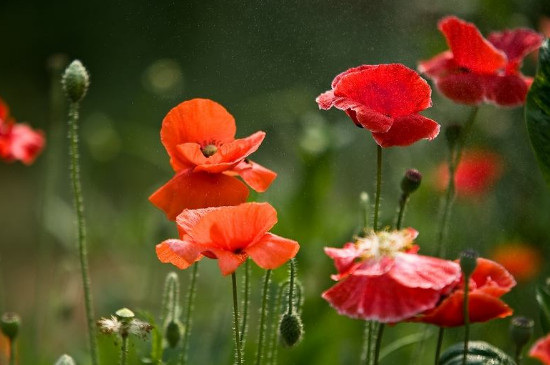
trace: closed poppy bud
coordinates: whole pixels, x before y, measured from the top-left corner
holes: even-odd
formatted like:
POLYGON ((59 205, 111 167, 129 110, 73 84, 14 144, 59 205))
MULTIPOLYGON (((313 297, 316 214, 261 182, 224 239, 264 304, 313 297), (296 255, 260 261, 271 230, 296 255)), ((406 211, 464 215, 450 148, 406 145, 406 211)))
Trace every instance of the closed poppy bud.
POLYGON ((19 330, 20 324, 20 317, 15 313, 11 312, 7 312, 2 315, 0 322, 0 328, 3 334, 12 342, 17 336, 19 330))
POLYGON ((300 318, 295 314, 291 314, 285 313, 281 319, 279 326, 280 335, 283 342, 286 346, 291 347, 295 345, 301 338, 303 333, 303 326, 300 318))
POLYGON ((412 193, 418 189, 421 183, 422 177, 421 173, 414 169, 410 169, 406 171, 406 172, 401 182, 401 189, 403 193, 408 195, 412 193))
POLYGON ((510 326, 510 336, 512 340, 518 348, 522 348, 530 339, 533 334, 534 322, 532 319, 524 317, 519 316, 512 318, 510 326))
POLYGON ((479 255, 478 254, 475 250, 471 249, 467 249, 460 254, 460 266, 463 273, 465 277, 469 277, 473 272, 475 269, 477 265, 477 259, 479 255))
POLYGON ((174 321, 170 321, 166 327, 165 333, 165 337, 170 347, 175 348, 179 342, 181 335, 182 330, 181 326, 178 322, 174 321))
POLYGON ((447 142, 450 147, 453 147, 456 143, 460 137, 462 129, 462 126, 458 124, 453 124, 448 126, 445 130, 445 135, 447 142))
POLYGON ((56 361, 55 365, 76 365, 76 364, 72 357, 66 354, 64 354, 56 361))
POLYGON ((66 68, 62 78, 62 82, 64 91, 66 95, 70 101, 76 103, 82 100, 86 93, 90 83, 89 79, 89 75, 86 69, 79 60, 75 60, 66 68))

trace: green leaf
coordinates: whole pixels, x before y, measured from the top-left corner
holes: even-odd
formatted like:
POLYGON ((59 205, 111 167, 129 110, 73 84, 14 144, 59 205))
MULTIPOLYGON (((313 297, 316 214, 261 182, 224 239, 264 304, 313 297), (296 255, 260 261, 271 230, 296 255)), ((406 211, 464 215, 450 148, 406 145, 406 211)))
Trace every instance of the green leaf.
POLYGON ((530 140, 539 164, 539 167, 548 185, 550 186, 550 41, 547 39, 539 50, 539 61, 537 73, 534 81, 527 96, 525 111, 525 117, 530 140))
POLYGON ((541 325, 544 333, 550 333, 550 294, 547 287, 541 285, 536 288, 536 299, 539 305, 540 311, 541 321, 541 325))

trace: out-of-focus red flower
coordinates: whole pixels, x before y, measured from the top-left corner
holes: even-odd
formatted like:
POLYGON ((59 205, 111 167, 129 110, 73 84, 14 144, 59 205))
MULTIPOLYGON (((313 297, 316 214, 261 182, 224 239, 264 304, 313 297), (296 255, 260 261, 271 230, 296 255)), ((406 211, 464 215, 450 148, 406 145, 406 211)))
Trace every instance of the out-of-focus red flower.
MULTIPOLYGON (((503 318, 509 316, 513 313, 512 309, 499 299, 501 296, 509 291, 516 283, 512 275, 506 271, 506 269, 496 262, 482 258, 478 258, 476 267, 470 278, 469 285, 469 315, 470 323, 479 322, 483 322, 497 318, 503 318)), ((441 327, 452 327, 464 325, 463 306, 464 293, 463 284, 463 278, 461 278, 460 284, 449 294, 433 309, 427 311, 419 316, 414 318, 413 321, 429 323, 437 325, 441 327)))
POLYGON ((170 158, 170 162, 176 174, 172 179, 149 197, 151 202, 166 213, 169 219, 174 220, 183 209, 192 209, 228 205, 236 205, 246 201, 249 188, 234 176, 239 175, 252 189, 261 192, 265 191, 276 177, 275 173, 247 159, 247 157, 258 149, 265 136, 265 132, 257 132, 243 139, 235 139, 236 127, 233 116, 221 105, 208 99, 195 99, 181 103, 171 110, 163 120, 161 131, 161 140, 170 158))
POLYGON ((176 218, 181 239, 170 239, 156 245, 156 252, 160 261, 164 263, 171 263, 181 269, 185 269, 204 256, 218 259, 218 264, 223 275, 231 274, 249 257, 260 267, 266 269, 275 269, 296 255, 299 248, 298 242, 272 234, 268 232, 277 222, 277 212, 269 203, 245 203, 237 206, 231 206, 189 210, 185 210, 176 218))
POLYGON ((325 248, 326 254, 333 259, 339 273, 331 277, 339 282, 321 295, 340 313, 349 317, 391 323, 402 321, 434 307, 443 295, 459 282, 460 268, 457 263, 437 258, 417 255, 418 247, 412 243, 418 232, 410 228, 400 231, 372 233, 364 238, 360 238, 354 243, 347 243, 342 249, 332 248, 325 248))
POLYGON ((45 145, 45 139, 42 131, 34 130, 26 124, 20 123, 16 123, 9 115, 9 108, 0 98, 0 158, 9 162, 18 160, 27 165, 32 164, 45 145))
POLYGON ((535 358, 539 360, 546 365, 550 365, 550 335, 548 335, 540 339, 533 345, 529 352, 529 357, 535 358))
MULTIPOLYGON (((502 174, 502 161, 501 156, 493 152, 481 150, 465 150, 455 173, 455 189, 457 196, 466 197, 479 197, 491 189, 502 174)), ((449 179, 448 163, 443 163, 436 169, 436 188, 440 191, 444 191, 447 187, 449 179)))
POLYGON ((419 71, 426 74, 434 80, 437 87, 444 95, 456 102, 475 105, 485 101, 501 106, 517 106, 523 104, 528 90, 532 82, 532 78, 521 75, 520 68, 523 58, 529 53, 539 48, 544 40, 543 36, 529 29, 517 29, 491 33, 486 40, 474 25, 453 16, 449 16, 442 19, 438 25, 440 30, 444 35, 450 50, 444 52, 427 61, 420 62, 419 71))
POLYGON ((421 139, 433 139, 438 135, 440 127, 436 122, 417 113, 431 106, 431 88, 416 72, 400 64, 383 64, 381 65, 365 65, 350 69, 336 76, 332 83, 332 89, 320 95, 316 100, 320 108, 326 110, 335 107, 346 112, 356 125, 371 132, 375 140, 381 147, 402 146, 408 146, 421 139))
POLYGON ((499 245, 493 250, 491 257, 493 260, 499 263, 519 281, 527 281, 535 277, 540 271, 542 263, 542 257, 540 252, 534 247, 524 243, 519 242, 515 243, 510 243, 499 245))

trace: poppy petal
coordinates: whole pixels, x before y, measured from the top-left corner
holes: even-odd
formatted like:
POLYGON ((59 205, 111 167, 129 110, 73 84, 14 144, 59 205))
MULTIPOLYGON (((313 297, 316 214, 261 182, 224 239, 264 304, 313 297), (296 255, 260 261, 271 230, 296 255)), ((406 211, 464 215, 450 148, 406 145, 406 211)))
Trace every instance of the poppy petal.
POLYGON ((176 146, 177 159, 180 169, 193 168, 198 165, 206 163, 207 159, 204 155, 199 144, 192 142, 187 143, 183 143, 176 146))
POLYGON ((168 239, 157 245, 156 246, 156 253, 159 260, 163 263, 170 263, 181 269, 185 269, 191 265, 202 257, 196 245, 189 242, 175 239, 168 239))
POLYGON ((9 109, 6 103, 1 99, 0 100, 0 122, 5 121, 6 121, 7 118, 9 114, 9 109))
POLYGON ((488 40, 498 49, 504 51, 509 61, 515 63, 519 68, 521 61, 526 55, 536 50, 542 45, 544 38, 541 34, 528 29, 516 29, 512 30, 508 30, 501 32, 494 32, 488 35, 488 40))
POLYGON ((452 52, 456 63, 474 72, 483 74, 484 73, 488 74, 493 73, 500 69, 505 67, 507 60, 505 54, 497 49, 483 37, 477 28, 472 24, 453 16, 449 16, 442 19, 438 25, 441 32, 443 33, 452 52))
POLYGON ((162 123, 161 134, 161 141, 170 157, 171 164, 176 172, 187 166, 184 162, 179 161, 177 146, 181 144, 190 142, 202 145, 214 143, 224 144, 233 141, 236 130, 235 122, 233 117, 223 106, 209 99, 194 99, 184 102, 175 107, 167 114, 162 123))
POLYGON ((245 249, 245 251, 258 266, 264 269, 273 269, 277 268, 295 256, 299 249, 299 245, 296 241, 284 238, 267 232, 258 242, 245 249))
POLYGON ((458 283, 461 276, 460 266, 455 262, 434 257, 413 254, 399 253, 395 257, 395 263, 393 269, 388 273, 392 278, 406 286, 427 289, 440 290, 447 287, 453 283, 458 283))
POLYGON ((166 213, 168 219, 173 220, 185 209, 192 209, 219 206, 236 205, 245 202, 248 196, 248 189, 245 184, 240 181, 236 178, 222 174, 210 174, 202 172, 197 173, 188 171, 182 171, 174 176, 174 177, 149 197, 149 201, 166 213))
POLYGON ((335 266, 339 274, 345 274, 353 265, 355 260, 359 257, 361 252, 357 249, 355 244, 351 243, 346 243, 342 249, 339 248, 325 247, 324 250, 327 255, 334 260, 335 266))
POLYGON ((330 109, 333 105, 333 103, 335 98, 334 93, 332 90, 326 91, 328 92, 323 93, 317 97, 315 101, 316 101, 320 109, 326 110, 330 109))
POLYGON ((43 134, 41 131, 37 131, 25 124, 18 123, 13 125, 9 138, 10 140, 9 148, 11 157, 14 159, 22 161, 24 164, 28 165, 32 164, 45 145, 45 139, 43 134))
POLYGON ((412 114, 404 117, 396 118, 391 128, 385 133, 372 133, 375 140, 381 147, 404 146, 410 145, 421 139, 425 139, 432 140, 439 134, 440 126, 437 122, 418 114, 412 114))
POLYGON ((484 100, 484 94, 485 92, 483 78, 479 75, 471 73, 466 73, 462 73, 454 74, 450 74, 441 78, 436 78, 436 86, 440 92, 444 94, 447 97, 456 102, 469 105, 476 105, 480 103, 484 100))
POLYGON ((498 297, 508 292, 517 284, 513 277, 503 266, 496 262, 485 258, 477 258, 477 266, 472 274, 471 278, 475 283, 478 289, 488 294, 498 297))
POLYGON ((535 358, 539 360, 546 365, 550 365, 550 335, 548 335, 540 339, 533 345, 529 352, 529 356, 535 358))
POLYGON ((335 87, 334 94, 338 97, 345 97, 374 111, 392 117, 398 117, 418 112, 431 106, 431 90, 427 82, 414 71, 400 64, 383 64, 366 68, 343 75, 335 87))
POLYGON ((365 107, 359 106, 349 109, 347 109, 346 112, 358 127, 364 128, 374 133, 379 132, 387 132, 391 127, 394 121, 393 118, 387 116, 378 112, 377 112, 365 107))
POLYGON ((444 76, 450 73, 455 73, 459 71, 460 66, 456 62, 451 51, 445 51, 429 60, 419 62, 418 71, 427 75, 431 77, 437 77, 444 76))
POLYGON ((189 233, 194 241, 216 250, 224 250, 237 253, 258 242, 265 234, 270 229, 274 226, 277 221, 277 212, 269 203, 248 203, 236 206, 226 207, 214 210, 203 217, 189 233))
POLYGON ((221 249, 220 250, 216 249, 209 250, 215 255, 218 260, 218 265, 223 276, 231 274, 242 264, 246 261, 247 255, 244 253, 235 254, 235 253, 221 249))
POLYGON ((249 160, 245 160, 240 163, 231 170, 233 172, 237 174, 253 189, 258 192, 263 192, 267 190, 278 174, 254 162, 249 160))
POLYGON ((407 287, 392 279, 388 275, 374 276, 375 277, 350 275, 323 293, 322 297, 341 314, 354 318, 369 320, 374 320, 384 323, 395 323, 411 317, 435 306, 440 296, 438 292, 434 290, 407 287))
POLYGON ((185 209, 176 217, 176 221, 181 238, 185 235, 188 235, 204 215, 212 211, 221 208, 217 207, 208 207, 210 208, 196 209, 185 209))
POLYGON ((530 84, 527 80, 520 76, 514 75, 510 75, 506 76, 488 76, 484 77, 484 80, 486 92, 486 98, 495 104, 501 106, 508 106, 510 107, 522 105, 525 101, 530 84))

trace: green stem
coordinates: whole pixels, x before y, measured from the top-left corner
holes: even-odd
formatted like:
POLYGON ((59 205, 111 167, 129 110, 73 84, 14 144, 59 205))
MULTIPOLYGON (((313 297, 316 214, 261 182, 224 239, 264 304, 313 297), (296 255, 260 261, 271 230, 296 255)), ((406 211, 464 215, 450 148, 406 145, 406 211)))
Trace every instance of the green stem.
POLYGON ((465 329, 464 344, 464 351, 462 365, 466 365, 466 361, 468 352, 469 334, 469 328, 470 324, 469 317, 469 294, 468 296, 469 290, 469 276, 465 276, 464 279, 465 280, 464 287, 464 295, 463 312, 465 329))
POLYGON ((184 331, 182 343, 182 353, 180 359, 180 365, 184 365, 187 361, 188 355, 189 340, 191 331, 192 321, 192 315, 194 307, 195 296, 196 292, 196 283, 198 275, 198 269, 199 263, 198 261, 194 263, 189 286, 189 290, 187 294, 186 301, 186 313, 184 321, 184 331))
POLYGON ((262 294, 262 303, 260 319, 258 347, 256 356, 256 360, 255 365, 261 365, 263 352, 263 340, 265 335, 266 327, 265 323, 267 312, 268 292, 271 274, 271 270, 266 270, 265 278, 264 283, 262 294))
POLYGON ((243 352, 245 345, 245 341, 248 325, 247 327, 248 317, 248 310, 250 298, 250 260, 247 259, 245 263, 245 273, 243 295, 243 312, 241 328, 240 337, 240 345, 243 352))
POLYGON ((374 364, 377 365, 379 364, 379 358, 382 340, 384 330, 385 326, 384 323, 380 323, 378 328, 378 332, 376 340, 375 352, 374 357, 374 364))
POLYGON ((240 340, 239 327, 239 311, 238 307, 237 288, 237 283, 236 274, 234 271, 232 274, 232 282, 233 300, 234 314, 233 312, 234 322, 234 336, 236 353, 235 356, 236 365, 240 365, 243 364, 241 352, 240 340))
POLYGON ((401 196, 399 203, 399 209, 396 224, 396 229, 399 230, 401 229, 405 210, 407 204, 409 200, 410 195, 405 193, 404 192, 401 196))
POLYGON ((122 336, 121 353, 120 361, 120 365, 125 365, 127 364, 128 344, 128 334, 122 336))
POLYGON ((94 314, 92 306, 92 298, 91 287, 88 264, 86 238, 86 230, 84 216, 83 198, 80 179, 80 173, 78 143, 78 110, 79 104, 74 102, 70 104, 69 113, 69 130, 70 150, 69 148, 71 181, 73 190, 75 210, 77 217, 78 239, 78 244, 80 263, 84 294, 85 310, 87 319, 89 343, 93 365, 98 365, 97 343, 94 332, 94 314))
POLYGON ((9 365, 15 365, 15 341, 11 339, 9 341, 9 365))
POLYGON ((439 360, 443 341, 444 333, 444 329, 445 328, 441 327, 439 329, 437 342, 435 356, 435 360, 434 364, 437 365, 439 364, 439 360))
POLYGON ((458 140, 450 146, 450 151, 448 161, 449 180, 444 199, 443 208, 437 235, 436 243, 436 256, 441 257, 445 256, 445 250, 444 243, 447 233, 450 216, 453 204, 456 196, 455 179, 455 175, 462 156, 463 150, 466 140, 469 135, 479 109, 478 107, 474 107, 471 112, 460 133, 458 140))
POLYGON ((521 365, 522 356, 521 355, 522 350, 522 346, 516 346, 515 353, 515 361, 517 365, 521 365))
POLYGON ((277 300, 273 309, 272 324, 270 333, 270 337, 267 356, 268 362, 267 360, 268 365, 277 364, 277 346, 276 346, 279 333, 278 328, 279 321, 279 317, 282 311, 282 304, 284 293, 286 288, 289 284, 289 280, 280 285, 277 296, 277 300))
POLYGON ((295 262, 295 258, 292 258, 289 263, 290 271, 289 287, 288 298, 288 306, 287 311, 288 315, 292 315, 293 314, 294 306, 294 296, 295 282, 294 284, 296 272, 295 262))
POLYGON ((371 357, 372 349, 371 345, 372 343, 372 337, 374 321, 366 321, 364 330, 363 335, 363 339, 362 350, 360 360, 360 364, 365 365, 370 365, 371 361, 371 357))
POLYGON ((382 166, 382 147, 377 144, 377 170, 376 189, 375 202, 374 213, 373 230, 376 231, 378 230, 379 206, 380 206, 381 188, 382 166))

